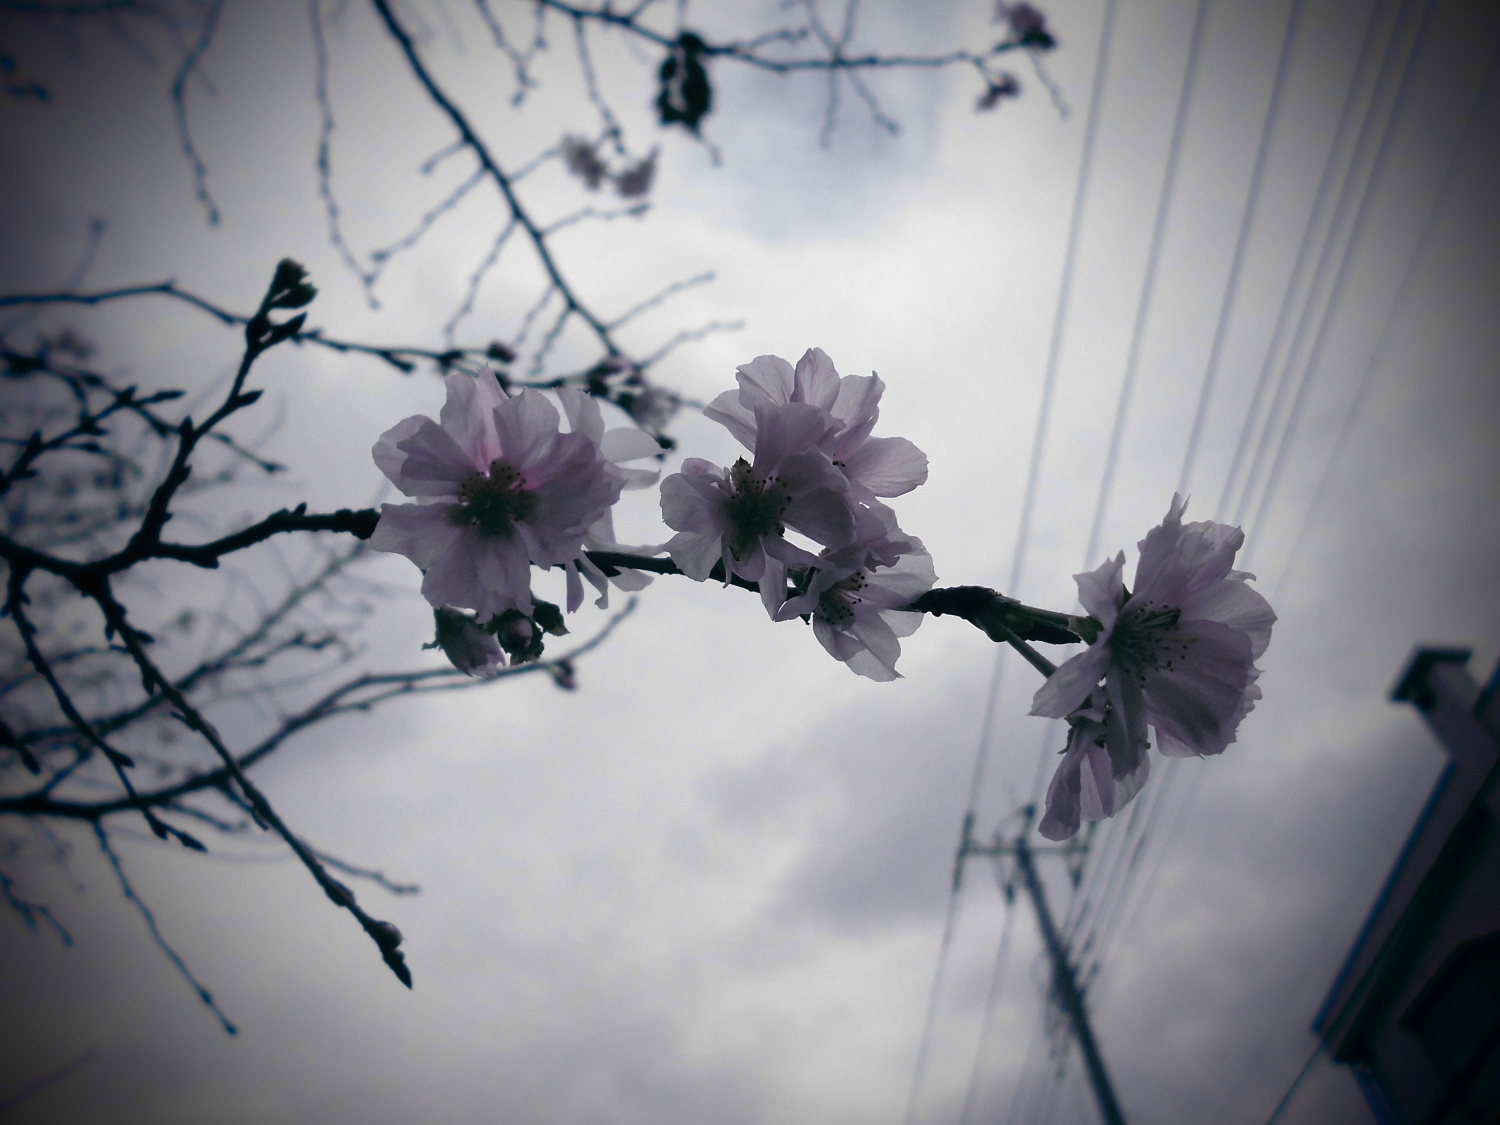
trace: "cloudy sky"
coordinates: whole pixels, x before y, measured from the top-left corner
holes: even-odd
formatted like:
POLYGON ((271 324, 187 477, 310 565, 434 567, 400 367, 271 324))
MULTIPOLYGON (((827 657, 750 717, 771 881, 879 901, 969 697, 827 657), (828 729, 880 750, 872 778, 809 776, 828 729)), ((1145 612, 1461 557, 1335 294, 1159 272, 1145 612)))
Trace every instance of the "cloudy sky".
MULTIPOLYGON (((716 273, 621 329, 623 345, 647 355, 681 330, 742 321, 675 350, 656 370, 662 384, 706 402, 753 356, 823 347, 845 373, 878 372, 887 384, 879 432, 909 437, 930 455, 930 481, 896 503, 903 526, 928 544, 942 584, 988 584, 1035 604, 1072 609, 1072 574, 1136 543, 1183 487, 1193 516, 1244 524, 1245 562, 1281 616, 1260 678, 1265 697, 1224 756, 1158 769, 1136 805, 1077 852, 1036 861, 1086 975, 1097 1036, 1126 1114, 1137 1121, 1262 1123, 1295 1082, 1313 1045, 1310 1022, 1443 761, 1436 743, 1387 693, 1416 644, 1469 645, 1481 678, 1500 654, 1496 413, 1496 22, 1457 0, 1397 2, 1141 4, 1047 4, 1060 47, 1043 62, 1057 98, 1025 58, 1013 62, 1024 95, 982 115, 972 71, 881 71, 868 82, 901 131, 891 136, 846 85, 825 147, 828 82, 715 64, 709 149, 650 120, 655 52, 591 31, 598 80, 637 155, 661 147, 648 214, 574 223, 551 239, 560 265, 602 316, 615 317, 674 281, 716 273)), ((422 888, 398 899, 361 884, 361 901, 402 928, 416 988, 393 982, 364 937, 270 841, 229 841, 209 860, 116 832, 122 858, 166 936, 242 1033, 228 1038, 157 948, 86 833, 58 826, 69 864, 45 861, 32 828, 7 824, 14 871, 73 931, 72 948, 3 915, 1 1100, 68 1066, 9 1111, 16 1122, 127 1121, 1089 1122, 1098 1119, 1078 1061, 1044 1002, 1046 967, 1031 905, 1001 896, 1013 867, 974 858, 950 897, 954 853, 966 809, 984 841, 1043 792, 1062 732, 1025 715, 1037 674, 958 620, 932 619, 904 645, 899 682, 871 684, 829 659, 801 624, 770 624, 753 596, 661 578, 565 694, 542 676, 391 706, 323 728, 265 764, 260 780, 289 823, 324 850, 422 888)), ((331 242, 315 169, 321 129, 308 5, 227 3, 185 104, 220 222, 210 227, 179 141, 170 88, 183 49, 153 25, 70 25, 5 14, 10 51, 51 102, 5 101, 3 292, 52 292, 69 282, 95 216, 107 222, 81 289, 168 280, 247 311, 282 255, 304 262, 320 290, 310 321, 333 337, 437 346, 504 220, 492 189, 476 189, 366 291, 331 242)), ((324 3, 332 178, 352 253, 367 263, 471 172, 464 156, 419 168, 454 139, 365 5, 324 3)), ((316 509, 367 506, 382 495, 368 447, 397 420, 441 405, 438 380, 309 349, 281 348, 255 368, 268 397, 235 432, 291 466, 290 481, 238 490, 212 518, 255 516, 301 499, 316 509)), ((526 102, 473 6, 410 0, 399 7, 429 64, 511 169, 599 123, 579 76, 571 26, 553 17, 526 102)), ((235 365, 235 335, 189 308, 142 301, 1 322, 12 339, 70 324, 97 344, 97 365, 206 395, 235 365)), ((863 5, 851 50, 920 55, 994 40, 990 4, 863 5)), ((357 661, 380 668, 421 663, 431 626, 409 562, 380 559, 357 661)), ((308 561, 283 548, 244 556, 231 578, 160 563, 143 588, 242 613, 308 561)), ((453 339, 474 345, 514 335, 539 292, 535 263, 517 242, 485 279, 453 339)), ((1362 1101, 1342 1071, 1312 1066, 1280 1120, 1363 1122, 1362 1101)), ((551 161, 522 180, 522 197, 544 223, 603 205, 551 161)), ((802 14, 748 1, 685 8, 711 39, 756 34, 802 14)), ((737 454, 722 429, 685 413, 672 425, 681 453, 726 462, 737 454)), ((622 538, 665 538, 646 492, 625 498, 622 538)), ((512 40, 530 37, 530 4, 492 0, 512 40)), ((572 334, 553 355, 560 371, 598 358, 572 334)), ((656 4, 647 22, 674 32, 677 5, 656 4)), ((573 624, 585 638, 608 618, 590 607, 573 624)))

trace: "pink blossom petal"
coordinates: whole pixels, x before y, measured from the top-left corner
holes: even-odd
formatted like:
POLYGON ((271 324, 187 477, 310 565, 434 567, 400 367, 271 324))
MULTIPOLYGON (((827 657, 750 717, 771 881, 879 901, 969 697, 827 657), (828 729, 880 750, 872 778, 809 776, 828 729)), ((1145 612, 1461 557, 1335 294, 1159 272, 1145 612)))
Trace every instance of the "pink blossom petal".
POLYGON ((1243 633, 1250 639, 1252 660, 1259 659, 1267 648, 1273 626, 1278 617, 1263 596, 1242 581, 1224 581, 1197 596, 1191 603, 1192 616, 1219 622, 1243 633))
POLYGON ((495 408, 492 415, 505 461, 524 475, 528 473, 547 457, 558 437, 559 417, 555 408, 536 390, 526 389, 516 396, 508 399, 495 408))
POLYGON ((1109 721, 1107 737, 1122 741, 1122 746, 1116 751, 1130 761, 1145 753, 1149 745, 1147 729, 1149 715, 1146 696, 1139 680, 1132 675, 1118 673, 1112 670, 1105 678, 1105 695, 1109 705, 1107 714, 1109 721))
POLYGON ((600 439, 599 448, 605 459, 612 462, 630 461, 661 455, 662 449, 656 439, 642 430, 626 427, 619 427, 605 432, 600 439))
POLYGON ((809 348, 797 363, 794 373, 794 382, 793 400, 812 404, 823 410, 831 410, 839 394, 840 378, 830 357, 821 348, 809 348))
POLYGON ((762 355, 736 368, 741 400, 747 409, 752 410, 757 406, 767 404, 790 403, 794 384, 794 374, 792 365, 780 357, 769 355, 762 355))
POLYGON ((869 434, 879 414, 878 405, 884 390, 884 383, 878 376, 873 374, 869 376, 846 376, 840 382, 837 396, 830 408, 831 413, 842 423, 845 429, 863 437, 869 434))
POLYGON ((399 448, 401 443, 431 420, 420 416, 411 416, 401 421, 381 435, 371 451, 376 464, 392 483, 399 483, 408 454, 399 448))
POLYGON ((1079 590, 1079 599, 1086 612, 1108 628, 1116 619, 1119 607, 1124 598, 1123 571, 1125 560, 1124 552, 1120 552, 1114 559, 1108 560, 1093 571, 1075 574, 1074 578, 1079 590))
POLYGON ((395 448, 404 456, 399 475, 393 481, 401 491, 410 496, 456 496, 462 483, 479 469, 446 432, 430 419, 422 418, 399 442, 395 448))
POLYGON ((786 510, 784 518, 786 525, 827 546, 837 546, 847 541, 853 533, 853 518, 845 498, 839 494, 823 488, 795 497, 786 510))
POLYGON ((665 545, 665 551, 676 565, 687 575, 697 581, 703 581, 707 579, 715 563, 720 561, 723 549, 721 535, 712 531, 688 531, 684 530, 672 537, 665 545))
POLYGON ((876 497, 892 497, 905 494, 926 481, 928 474, 928 459, 922 451, 905 437, 867 438, 853 451, 842 458, 843 469, 849 480, 865 487, 876 497))
POLYGON ((481 542, 470 536, 458 535, 448 544, 447 549, 436 555, 425 569, 421 587, 423 595, 434 606, 446 605, 477 610, 483 614, 491 599, 477 576, 481 542))
POLYGON ((675 531, 710 529, 721 532, 727 528, 721 510, 728 494, 724 487, 723 471, 701 459, 689 458, 684 462, 682 471, 664 478, 660 491, 660 501, 664 522, 675 531))
POLYGON ((401 554, 411 558, 417 565, 425 568, 451 546, 462 531, 456 521, 456 506, 442 503, 425 504, 383 504, 376 528, 369 541, 370 547, 375 550, 401 554))
POLYGON ((756 406, 755 415, 757 428, 754 465, 758 475, 768 474, 793 456, 806 457, 832 429, 833 424, 825 413, 810 404, 793 403, 779 406, 756 406))
POLYGON ((1102 678, 1109 659, 1109 652, 1105 646, 1096 644, 1061 664, 1035 693, 1030 711, 1032 715, 1056 718, 1065 717, 1081 706, 1102 678))
POLYGON ((1205 755, 1221 753, 1234 737, 1234 724, 1251 668, 1250 641, 1245 634, 1215 621, 1195 621, 1180 624, 1178 634, 1192 644, 1191 657, 1148 673, 1146 689, 1149 703, 1149 718, 1152 725, 1205 755))
MULTIPOLYGON (((602 440, 604 436, 604 425, 601 411, 596 399, 573 386, 563 386, 556 392, 568 423, 569 432, 582 434, 602 450, 602 440)), ((612 459, 605 453, 606 459, 612 459)))
POLYGON ((784 562, 766 553, 764 569, 758 580, 760 598, 767 613, 772 620, 776 620, 778 611, 786 600, 787 582, 787 568, 784 562))
POLYGON ((494 409, 508 398, 487 366, 476 377, 458 371, 444 376, 446 399, 440 413, 441 426, 477 467, 486 468, 502 454, 492 419, 494 409))
POLYGON ((756 426, 754 414, 741 402, 742 391, 732 391, 721 392, 704 410, 705 416, 723 425, 747 450, 754 451, 756 442, 756 426))
POLYGON ((576 612, 583 602, 583 587, 578 568, 574 565, 570 565, 565 568, 566 576, 566 612, 576 612))
POLYGON ((855 622, 850 631, 874 661, 890 672, 891 678, 895 678, 895 664, 900 655, 900 645, 897 635, 883 614, 856 615, 855 622))
POLYGON ((807 551, 779 537, 769 537, 763 541, 762 548, 763 553, 789 566, 816 567, 820 566, 823 560, 807 551))
POLYGON ((1081 763, 1078 757, 1087 752, 1081 749, 1075 757, 1065 756, 1054 773, 1045 796, 1044 814, 1038 825, 1038 832, 1046 839, 1057 841, 1069 839, 1077 833, 1081 825, 1081 763))

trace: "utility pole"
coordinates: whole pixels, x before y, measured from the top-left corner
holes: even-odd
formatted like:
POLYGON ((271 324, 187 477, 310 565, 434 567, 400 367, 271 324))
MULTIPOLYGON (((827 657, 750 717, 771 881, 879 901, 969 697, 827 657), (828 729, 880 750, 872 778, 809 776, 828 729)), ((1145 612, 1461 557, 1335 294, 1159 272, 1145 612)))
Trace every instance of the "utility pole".
POLYGON ((995 843, 987 847, 975 843, 969 833, 971 821, 966 820, 963 839, 958 854, 958 864, 969 855, 1013 855, 1024 887, 1031 899, 1053 969, 1054 996, 1067 1017, 1083 1056, 1087 1072, 1103 1121, 1108 1125, 1125 1125, 1125 1119, 1115 1096, 1111 1082, 1088 1019, 1083 992, 1079 985, 1066 948, 1055 926, 1043 887, 1034 869, 1033 853, 1026 841, 1025 832, 1031 821, 1034 810, 1028 806, 1024 827, 1011 844, 1002 844, 997 836, 995 843))
POLYGON ((1035 872, 1029 848, 1023 835, 1018 835, 1011 849, 1024 885, 1036 910, 1039 926, 1053 964, 1053 975, 1056 998, 1071 1022, 1103 1120, 1109 1125, 1124 1125, 1124 1118, 1116 1099, 1107 1071, 1093 1035, 1084 1004, 1083 996, 1065 948, 1056 930, 1042 885, 1035 872))

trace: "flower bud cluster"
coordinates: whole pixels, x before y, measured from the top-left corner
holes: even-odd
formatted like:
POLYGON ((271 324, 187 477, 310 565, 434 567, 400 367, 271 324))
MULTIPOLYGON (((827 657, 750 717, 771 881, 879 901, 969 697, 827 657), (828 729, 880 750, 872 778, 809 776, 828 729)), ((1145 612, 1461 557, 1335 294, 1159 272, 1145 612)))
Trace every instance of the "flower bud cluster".
POLYGON ((406 555, 423 570, 422 593, 439 613, 437 642, 459 669, 476 675, 495 670, 508 652, 514 661, 536 658, 541 648, 516 633, 523 622, 531 638, 552 631, 548 604, 532 598, 532 567, 560 567, 566 574, 568 612, 581 605, 585 579, 600 592, 599 604, 606 604, 609 581, 627 589, 640 589, 650 578, 632 572, 609 578, 586 559, 585 550, 630 550, 615 541, 611 509, 623 490, 654 484, 656 471, 623 467, 622 463, 658 454, 661 448, 648 434, 629 426, 607 431, 597 402, 570 386, 556 392, 563 416, 541 392, 528 388, 510 397, 487 367, 476 376, 459 371, 445 376, 446 401, 438 420, 413 415, 381 435, 372 452, 378 468, 415 503, 384 505, 370 544, 375 549, 406 555), (451 615, 455 609, 473 610, 475 616, 451 615))
POLYGON ((1031 714, 1068 719, 1071 733, 1046 797, 1046 811, 1038 830, 1051 840, 1072 837, 1082 821, 1112 817, 1142 788, 1149 772, 1148 727, 1155 732, 1157 752, 1169 757, 1217 755, 1235 740, 1238 726, 1261 697, 1256 662, 1265 652, 1277 616, 1264 598, 1247 584, 1255 576, 1232 567, 1245 536, 1240 528, 1212 521, 1182 523, 1186 501, 1175 494, 1164 521, 1142 538, 1133 591, 1124 588, 1124 552, 1092 571, 1076 575, 1081 604, 1102 627, 1088 648, 1057 668, 1035 695, 1031 714))
POLYGON ((726 468, 695 457, 662 482, 661 498, 664 521, 677 532, 664 548, 684 573, 702 582, 719 566, 724 582, 736 577, 757 584, 765 610, 773 620, 807 617, 825 650, 859 674, 878 680, 895 679, 900 638, 912 634, 923 615, 904 609, 936 580, 930 557, 919 539, 904 534, 882 499, 902 495, 927 479, 927 457, 906 438, 872 436, 884 387, 877 375, 840 377, 827 353, 814 347, 794 366, 779 357, 763 355, 737 369, 738 389, 719 395, 705 413, 726 427, 751 455, 726 468), (792 530, 821 548, 818 554, 789 540, 792 530))

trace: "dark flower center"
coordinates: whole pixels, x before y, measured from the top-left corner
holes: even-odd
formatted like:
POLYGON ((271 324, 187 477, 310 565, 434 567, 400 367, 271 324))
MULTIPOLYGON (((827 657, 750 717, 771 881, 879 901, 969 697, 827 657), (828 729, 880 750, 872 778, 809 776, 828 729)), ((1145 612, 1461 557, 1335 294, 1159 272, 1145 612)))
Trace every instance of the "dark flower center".
POLYGON ((751 465, 741 458, 733 466, 730 473, 732 492, 726 506, 729 523, 729 544, 734 557, 741 560, 761 538, 784 533, 781 519, 790 503, 790 490, 776 478, 758 478, 753 475, 751 465))
POLYGON ((473 529, 486 538, 504 538, 511 534, 515 523, 530 516, 535 506, 535 497, 525 490, 526 479, 515 469, 498 460, 492 463, 487 473, 474 473, 461 484, 457 519, 461 525, 473 529))
POLYGON ((860 592, 869 582, 864 570, 860 570, 837 582, 820 596, 814 615, 837 629, 850 625, 855 616, 854 606, 862 602, 860 592))
POLYGON ((1195 638, 1182 637, 1177 631, 1180 614, 1179 608, 1161 605, 1149 600, 1137 604, 1132 598, 1122 607, 1110 640, 1113 665, 1134 677, 1143 687, 1148 673, 1160 671, 1173 671, 1178 660, 1186 660, 1195 638))

